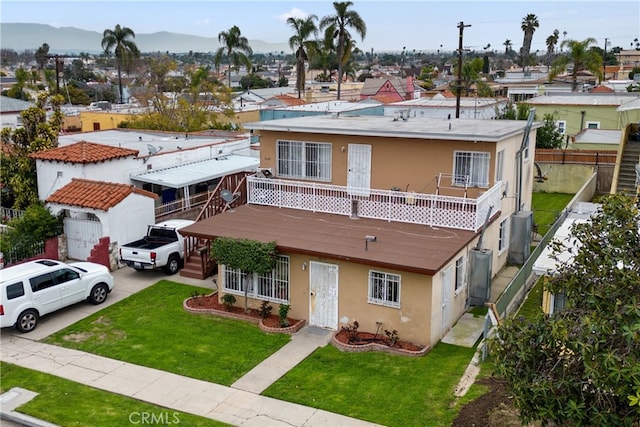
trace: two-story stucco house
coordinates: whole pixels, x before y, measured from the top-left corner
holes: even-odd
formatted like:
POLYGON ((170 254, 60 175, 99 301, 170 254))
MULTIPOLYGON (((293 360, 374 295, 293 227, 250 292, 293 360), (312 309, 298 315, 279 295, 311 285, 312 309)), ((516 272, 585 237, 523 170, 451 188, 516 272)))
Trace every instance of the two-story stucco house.
POLYGON ((393 119, 389 117, 335 115, 266 121, 245 125, 260 135, 260 171, 246 180, 247 203, 184 228, 182 233, 210 242, 219 237, 249 239, 264 242, 275 241, 278 254, 276 267, 270 275, 251 277, 251 273, 219 267, 218 280, 220 296, 229 292, 242 302, 246 286, 251 308, 257 308, 263 300, 291 306, 290 315, 316 326, 333 330, 357 320, 362 330, 397 330, 400 338, 431 346, 441 339, 470 305, 484 303, 492 272, 498 272, 512 254, 527 250, 529 242, 510 237, 524 234, 520 218, 530 216, 534 147, 536 123, 530 126, 523 121, 393 119))

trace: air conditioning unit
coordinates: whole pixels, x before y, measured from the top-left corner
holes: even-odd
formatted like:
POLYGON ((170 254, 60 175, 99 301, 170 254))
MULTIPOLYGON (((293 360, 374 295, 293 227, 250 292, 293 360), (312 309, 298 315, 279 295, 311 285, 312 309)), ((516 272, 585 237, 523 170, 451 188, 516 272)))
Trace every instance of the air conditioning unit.
POLYGON ((273 177, 274 176, 272 168, 258 168, 257 173, 256 175, 260 177, 269 178, 273 177))

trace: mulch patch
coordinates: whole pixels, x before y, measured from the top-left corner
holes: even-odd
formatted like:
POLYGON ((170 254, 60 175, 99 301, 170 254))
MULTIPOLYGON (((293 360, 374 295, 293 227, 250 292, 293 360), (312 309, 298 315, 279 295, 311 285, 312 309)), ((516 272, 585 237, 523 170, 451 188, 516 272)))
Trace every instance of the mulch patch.
MULTIPOLYGON (((185 303, 187 307, 197 310, 205 310, 218 311, 222 313, 230 313, 237 317, 243 317, 249 320, 258 321, 262 319, 262 323, 267 327, 276 329, 281 328, 279 315, 271 314, 263 319, 259 310, 255 309, 250 309, 246 313, 243 306, 235 306, 228 307, 218 301, 218 293, 216 292, 209 295, 201 295, 195 298, 188 299, 185 303)), ((287 317, 290 326, 297 324, 299 320, 287 317)))
POLYGON ((514 408, 505 383, 490 377, 477 380, 476 383, 485 385, 489 387, 489 392, 468 403, 461 408, 457 416, 452 423, 452 427, 480 427, 511 426, 520 426, 521 424, 517 417, 517 412, 514 408))
POLYGON ((377 335, 372 333, 358 331, 355 339, 350 339, 350 335, 348 331, 342 330, 335 335, 336 339, 342 343, 356 346, 361 345, 366 345, 373 342, 394 348, 411 351, 420 351, 424 347, 410 342, 399 340, 392 346, 390 346, 390 339, 383 333, 377 335))

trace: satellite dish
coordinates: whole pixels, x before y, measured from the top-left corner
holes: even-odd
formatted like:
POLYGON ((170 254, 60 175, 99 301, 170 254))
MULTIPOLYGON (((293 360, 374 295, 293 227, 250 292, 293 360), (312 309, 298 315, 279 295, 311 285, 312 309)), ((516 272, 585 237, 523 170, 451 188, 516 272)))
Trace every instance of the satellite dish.
POLYGON ((235 199, 235 198, 232 192, 228 191, 230 190, 223 189, 222 191, 221 189, 221 196, 222 198, 227 204, 232 203, 235 199))
POLYGON ((150 144, 147 144, 147 146, 149 153, 150 156, 157 154, 158 152, 162 150, 163 147, 161 146, 158 148, 150 144))

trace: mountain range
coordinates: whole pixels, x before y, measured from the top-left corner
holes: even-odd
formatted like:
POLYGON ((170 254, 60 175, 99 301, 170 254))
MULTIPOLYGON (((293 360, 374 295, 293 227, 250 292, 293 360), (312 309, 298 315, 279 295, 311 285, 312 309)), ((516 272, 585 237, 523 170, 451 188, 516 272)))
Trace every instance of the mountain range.
MULTIPOLYGON (((54 54, 76 54, 83 52, 94 54, 102 53, 101 43, 102 39, 102 32, 84 30, 73 27, 55 27, 43 24, 25 23, 1 23, 0 28, 0 47, 14 50, 20 52, 27 50, 35 50, 45 43, 49 45, 49 53, 54 54)), ((217 37, 205 37, 166 32, 158 32, 149 34, 137 34, 134 41, 142 53, 161 52, 181 53, 196 52, 215 52, 220 46, 217 37)), ((270 43, 259 40, 249 40, 249 44, 255 53, 278 52, 283 51, 288 52, 290 49, 287 43, 270 43)))

